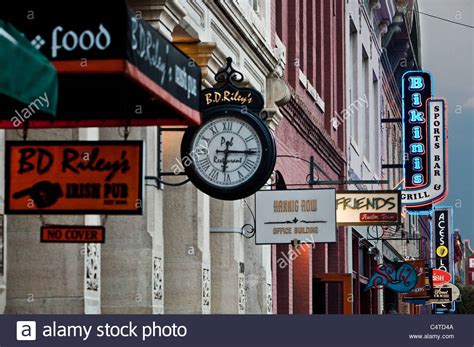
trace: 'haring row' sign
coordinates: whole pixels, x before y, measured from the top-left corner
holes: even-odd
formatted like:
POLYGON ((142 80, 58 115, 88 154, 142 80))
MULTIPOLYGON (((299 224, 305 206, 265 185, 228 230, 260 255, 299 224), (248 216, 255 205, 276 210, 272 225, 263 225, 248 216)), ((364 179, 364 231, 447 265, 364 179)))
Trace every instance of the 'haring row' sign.
POLYGON ((402 193, 402 203, 409 211, 431 209, 431 204, 441 201, 447 194, 447 132, 446 107, 445 100, 431 97, 431 76, 425 71, 410 71, 403 76, 403 127, 404 149, 404 185, 402 193))

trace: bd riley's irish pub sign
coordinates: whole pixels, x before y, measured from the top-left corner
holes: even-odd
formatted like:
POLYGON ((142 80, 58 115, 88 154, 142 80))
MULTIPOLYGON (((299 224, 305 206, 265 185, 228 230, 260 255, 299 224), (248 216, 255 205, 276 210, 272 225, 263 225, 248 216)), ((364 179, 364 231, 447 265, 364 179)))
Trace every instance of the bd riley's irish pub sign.
POLYGON ((17 142, 6 142, 6 160, 5 213, 10 214, 143 214, 143 143, 139 141, 86 141, 68 142, 39 141, 17 142))

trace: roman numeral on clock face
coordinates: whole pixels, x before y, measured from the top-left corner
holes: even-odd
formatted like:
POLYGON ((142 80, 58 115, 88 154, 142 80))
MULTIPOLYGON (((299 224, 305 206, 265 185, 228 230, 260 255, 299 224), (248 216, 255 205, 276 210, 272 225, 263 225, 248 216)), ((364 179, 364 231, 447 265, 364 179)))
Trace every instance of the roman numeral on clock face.
POLYGON ((264 183, 270 169, 264 162, 270 155, 272 160, 275 155, 275 147, 267 127, 252 116, 242 116, 236 109, 219 116, 209 113, 209 118, 199 127, 186 132, 182 145, 182 163, 189 178, 197 188, 214 197, 221 197, 225 200, 233 197, 237 198, 257 189, 264 183), (187 165, 186 155, 192 159, 192 165, 187 165))
POLYGON ((208 157, 204 157, 206 158, 200 160, 198 163, 199 166, 201 167, 202 171, 206 172, 209 168, 211 165, 210 161, 208 157))
POLYGON ((223 124, 223 131, 232 131, 233 125, 235 123, 228 121, 226 122, 221 123, 223 124))
POLYGON ((250 172, 253 168, 255 164, 255 162, 249 159, 247 159, 247 160, 244 164, 243 166, 246 170, 250 172))
POLYGON ((212 169, 209 175, 210 178, 216 180, 218 180, 219 174, 219 173, 216 169, 212 169))
POLYGON ((210 129, 212 133, 212 136, 214 136, 219 133, 217 126, 215 125, 213 125, 210 129))

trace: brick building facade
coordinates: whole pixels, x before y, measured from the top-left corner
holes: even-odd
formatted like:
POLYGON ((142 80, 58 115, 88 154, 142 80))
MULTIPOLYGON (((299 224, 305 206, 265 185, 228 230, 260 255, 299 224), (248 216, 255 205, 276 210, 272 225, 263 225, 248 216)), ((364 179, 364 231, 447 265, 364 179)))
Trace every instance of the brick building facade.
MULTIPOLYGON (((335 126, 333 118, 343 110, 345 105, 344 52, 344 2, 332 0, 318 1, 314 0, 294 1, 283 1, 272 2, 272 14, 276 47, 284 47, 288 53, 285 78, 292 92, 291 99, 288 104, 280 108, 282 118, 276 131, 279 158, 276 169, 280 174, 276 189, 311 188, 307 183, 309 168, 308 161, 312 155, 315 160, 318 179, 335 181, 345 178, 346 160, 344 152, 345 135, 343 127, 335 126)), ((337 242, 333 243, 300 246, 296 248, 290 245, 273 246, 274 292, 274 309, 276 313, 349 313, 350 309, 343 297, 349 295, 350 289, 347 283, 347 244, 345 228, 339 227, 337 231, 337 242), (280 267, 279 258, 290 259, 286 267, 280 267), (292 262, 291 259, 294 254, 298 255, 292 262)), ((321 188, 324 186, 313 186, 312 188, 321 188)), ((342 186, 330 186, 335 189, 342 186)))

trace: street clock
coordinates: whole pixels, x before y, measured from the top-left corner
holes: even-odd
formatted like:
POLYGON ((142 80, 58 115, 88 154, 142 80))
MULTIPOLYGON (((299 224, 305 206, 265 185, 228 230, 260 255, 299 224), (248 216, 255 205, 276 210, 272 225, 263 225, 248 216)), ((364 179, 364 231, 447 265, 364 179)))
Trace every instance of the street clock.
POLYGON ((251 195, 257 191, 267 182, 273 171, 276 159, 276 145, 272 134, 265 122, 258 114, 263 107, 263 97, 256 90, 249 88, 240 88, 234 83, 243 80, 242 75, 231 67, 232 60, 228 59, 228 66, 215 77, 219 84, 215 88, 207 89, 202 92, 203 116, 203 124, 198 127, 189 127, 186 131, 182 141, 181 152, 182 162, 186 173, 191 181, 198 189, 215 198, 226 200, 237 200, 251 195))

